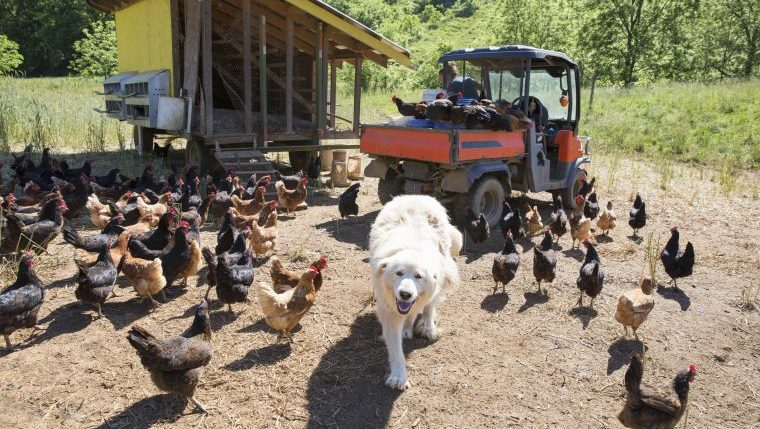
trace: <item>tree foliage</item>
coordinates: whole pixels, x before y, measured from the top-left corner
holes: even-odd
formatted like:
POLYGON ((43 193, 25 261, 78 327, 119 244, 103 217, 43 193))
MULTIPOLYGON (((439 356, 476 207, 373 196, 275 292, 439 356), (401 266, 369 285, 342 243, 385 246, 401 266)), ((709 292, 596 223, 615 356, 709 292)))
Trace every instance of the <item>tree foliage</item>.
POLYGON ((101 22, 97 21, 91 24, 90 28, 84 28, 83 33, 84 37, 74 43, 74 54, 68 68, 73 72, 82 76, 95 77, 102 77, 112 75, 117 69, 117 50, 115 28, 115 23, 112 21, 101 22))
POLYGON ((16 70, 23 62, 23 56, 18 51, 18 44, 7 37, 7 36, 0 34, 0 75, 6 74, 16 70))

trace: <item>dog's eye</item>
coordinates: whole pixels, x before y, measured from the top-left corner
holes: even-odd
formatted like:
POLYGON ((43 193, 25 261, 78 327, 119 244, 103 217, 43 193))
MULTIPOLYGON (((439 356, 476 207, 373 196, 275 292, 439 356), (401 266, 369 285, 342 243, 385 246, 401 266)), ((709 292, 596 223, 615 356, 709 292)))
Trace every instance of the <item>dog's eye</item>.
POLYGON ((397 271, 396 274, 398 276, 403 276, 403 272, 401 271, 397 271))
POLYGON ((421 279, 423 277, 419 274, 415 274, 415 278, 417 279, 421 279))

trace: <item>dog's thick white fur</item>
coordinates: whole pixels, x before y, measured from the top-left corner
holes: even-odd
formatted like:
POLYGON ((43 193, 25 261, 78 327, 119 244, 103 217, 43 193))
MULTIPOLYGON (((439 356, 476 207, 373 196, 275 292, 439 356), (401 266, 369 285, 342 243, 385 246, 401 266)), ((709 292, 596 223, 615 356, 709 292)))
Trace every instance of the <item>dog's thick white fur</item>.
POLYGON ((426 196, 398 196, 384 206, 371 229, 369 244, 371 272, 376 304, 376 312, 389 355, 390 373, 385 382, 389 386, 403 391, 409 386, 406 366, 402 346, 402 339, 412 337, 414 333, 433 340, 437 339, 439 334, 436 324, 436 306, 444 299, 446 292, 457 286, 460 280, 455 258, 460 252, 463 241, 462 234, 450 224, 445 208, 436 199, 426 196), (419 320, 415 326, 415 321, 421 313, 419 320))

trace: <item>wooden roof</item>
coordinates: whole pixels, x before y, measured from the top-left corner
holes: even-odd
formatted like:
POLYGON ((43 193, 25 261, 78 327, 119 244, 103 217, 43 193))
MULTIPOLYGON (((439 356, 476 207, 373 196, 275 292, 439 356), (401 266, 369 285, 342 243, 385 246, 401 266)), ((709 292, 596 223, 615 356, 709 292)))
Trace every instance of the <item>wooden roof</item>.
MULTIPOLYGON (((252 0, 253 4, 251 10, 253 15, 260 16, 263 11, 266 15, 267 30, 272 43, 285 42, 286 18, 291 15, 295 24, 295 33, 294 38, 296 48, 305 52, 313 51, 315 44, 315 33, 318 21, 326 25, 326 33, 334 48, 334 58, 351 59, 349 53, 359 53, 366 58, 386 67, 388 60, 393 60, 407 67, 411 65, 410 52, 343 13, 319 0, 252 0)), ((240 25, 239 17, 242 12, 241 0, 212 0, 214 22, 225 22, 232 27, 240 25)), ((86 0, 91 7, 107 13, 114 13, 142 0, 86 0)))

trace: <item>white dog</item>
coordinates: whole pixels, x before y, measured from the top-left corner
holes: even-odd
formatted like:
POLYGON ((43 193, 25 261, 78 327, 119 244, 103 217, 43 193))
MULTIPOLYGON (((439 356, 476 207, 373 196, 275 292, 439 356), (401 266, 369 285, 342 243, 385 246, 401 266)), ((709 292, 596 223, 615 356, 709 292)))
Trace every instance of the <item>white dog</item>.
POLYGON ((433 198, 425 196, 398 196, 384 206, 372 227, 369 244, 371 272, 376 301, 376 314, 382 326, 383 337, 389 354, 390 374, 386 380, 388 386, 403 390, 409 385, 401 338, 411 338, 414 332, 435 341, 438 336, 436 321, 436 305, 443 300, 447 291, 458 285, 459 279, 458 270, 454 259, 460 252, 462 245, 462 234, 450 224, 445 208, 433 198), (421 312, 421 318, 415 327, 415 321, 421 312))

